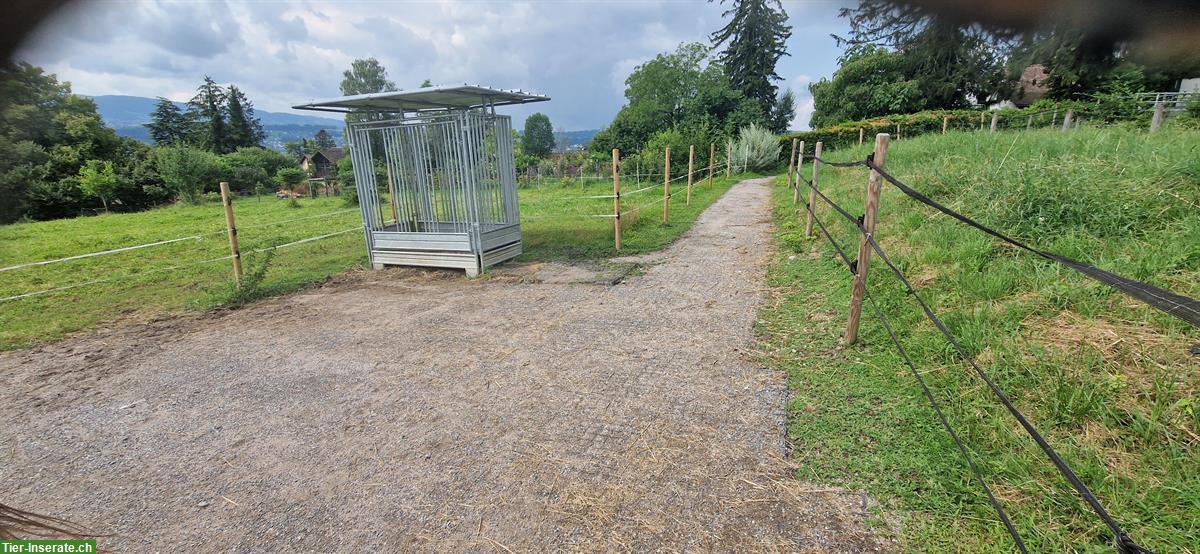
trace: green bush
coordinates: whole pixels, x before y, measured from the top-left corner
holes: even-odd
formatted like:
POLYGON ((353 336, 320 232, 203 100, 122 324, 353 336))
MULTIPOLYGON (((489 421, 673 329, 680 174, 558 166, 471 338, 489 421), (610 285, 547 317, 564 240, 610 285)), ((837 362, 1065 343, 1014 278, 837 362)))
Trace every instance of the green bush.
POLYGON ((167 188, 179 198, 189 203, 200 203, 203 191, 216 189, 220 180, 224 177, 225 167, 220 158, 211 152, 186 146, 160 147, 155 154, 155 162, 157 170, 167 188))
POLYGON ((761 171, 778 165, 782 149, 782 145, 775 135, 766 129, 755 124, 742 129, 733 147, 733 163, 738 167, 743 167, 753 171, 761 171))

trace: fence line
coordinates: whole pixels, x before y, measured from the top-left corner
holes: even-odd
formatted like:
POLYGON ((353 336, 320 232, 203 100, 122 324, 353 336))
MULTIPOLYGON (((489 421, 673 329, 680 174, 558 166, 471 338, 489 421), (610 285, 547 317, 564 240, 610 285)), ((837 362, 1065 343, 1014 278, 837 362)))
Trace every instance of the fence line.
MULTIPOLYGON (((4 302, 39 296, 107 282, 140 277, 146 275, 182 269, 216 262, 224 260, 230 260, 235 257, 231 254, 189 263, 128 274, 94 280, 0 298, 0 302, 4 302)), ((337 236, 362 229, 361 225, 353 228, 303 239, 283 244, 253 250, 249 253, 259 253, 271 250, 278 250, 337 236)))
MULTIPOLYGON (((935 412, 944 430, 949 434, 972 474, 974 480, 983 488, 990 503, 1002 521, 1020 552, 1029 552, 1006 511, 984 479, 972 456, 950 423, 919 370, 898 338, 880 307, 868 290, 864 294, 875 314, 887 332, 902 358, 921 387, 923 394, 935 412)), ((832 246, 853 275, 856 271, 856 264, 847 255, 844 250, 831 235, 810 204, 805 206, 812 220, 832 246)))
MULTIPOLYGON (((806 182, 812 196, 820 199, 858 230, 864 249, 860 249, 860 260, 851 260, 817 216, 815 207, 811 201, 805 204, 805 209, 842 260, 856 276, 855 284, 866 282, 866 253, 874 252, 902 284, 907 294, 917 302, 926 318, 932 322, 958 355, 973 371, 1034 441, 1063 477, 1111 532, 1116 546, 1121 553, 1150 552, 1131 539, 1090 489, 1050 444, 1032 422, 1015 406, 1007 395, 976 362, 875 239, 873 231, 864 225, 864 218, 854 216, 818 189, 813 182, 801 177, 797 168, 796 188, 800 182, 806 182)), ((1025 250, 1064 265, 1111 286, 1156 308, 1200 327, 1200 302, 1147 284, 1121 277, 1086 264, 1031 247, 989 228, 930 199, 885 171, 881 157, 877 163, 874 155, 886 156, 887 134, 879 134, 876 152, 862 161, 836 162, 813 157, 815 163, 841 167, 865 166, 871 170, 871 183, 868 187, 868 195, 878 194, 870 189, 882 181, 890 183, 912 198, 987 234, 1013 244, 1025 250)), ((1004 509, 984 480, 969 453, 949 424, 923 378, 879 307, 864 286, 864 294, 899 352, 920 384, 927 399, 932 405, 944 428, 951 436, 972 472, 974 478, 984 489, 990 502, 1012 537, 1017 548, 1024 553, 1028 550, 1004 509)), ((848 330, 845 342, 852 342, 854 334, 848 330)), ((852 301, 851 312, 861 299, 856 296, 852 301)))
MULTIPOLYGON (((226 233, 225 229, 195 235, 142 244, 48 260, 23 263, 11 266, 0 268, 0 272, 4 272, 31 267, 41 266, 70 261, 136 250, 191 240, 200 240, 204 237, 226 233)), ((358 208, 353 208, 320 214, 280 221, 259 224, 238 226, 239 230, 272 226, 306 220, 321 218, 353 211, 357 212, 358 208)))
MULTIPOLYGON (((650 185, 630 191, 620 191, 621 172, 620 151, 615 148, 612 153, 612 164, 613 170, 607 178, 603 176, 593 177, 580 174, 574 178, 575 182, 583 183, 592 181, 605 182, 611 177, 613 186, 613 194, 587 195, 562 198, 569 201, 613 200, 612 212, 604 214, 558 214, 542 216, 521 216, 522 221, 581 219, 611 219, 615 221, 613 232, 614 250, 619 251, 621 247, 621 215, 633 215, 648 207, 661 203, 663 210, 663 223, 669 223, 669 207, 671 198, 682 193, 687 195, 689 206, 693 187, 704 181, 704 172, 709 170, 710 178, 713 169, 712 158, 716 144, 710 144, 710 163, 708 167, 696 168, 694 164, 694 145, 689 147, 689 161, 688 170, 670 179, 670 148, 664 150, 663 173, 641 173, 640 168, 634 173, 638 185, 643 183, 642 177, 662 177, 660 182, 650 181, 650 185), (621 198, 660 188, 664 188, 663 197, 628 209, 622 209, 621 198), (688 179, 687 189, 671 191, 669 184, 688 179), (695 180, 696 175, 700 175, 700 181, 695 180)), ((726 167, 732 169, 732 153, 727 150, 726 167)), ((743 163, 741 171, 745 172, 747 164, 743 163)))
POLYGON ((194 235, 192 236, 184 237, 120 248, 95 252, 49 260, 24 263, 6 267, 0 268, 0 272, 4 272, 31 267, 41 266, 70 261, 141 249, 191 240, 201 240, 204 235, 194 235))

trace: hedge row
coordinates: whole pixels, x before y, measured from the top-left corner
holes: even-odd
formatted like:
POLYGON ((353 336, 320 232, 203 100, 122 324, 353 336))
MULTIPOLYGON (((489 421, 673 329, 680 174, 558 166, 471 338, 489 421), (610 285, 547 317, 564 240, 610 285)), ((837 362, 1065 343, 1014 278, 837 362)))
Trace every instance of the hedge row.
POLYGON ((1040 127, 1062 124, 1065 113, 1074 109, 1077 119, 1095 117, 1110 120, 1096 105, 1071 102, 1053 104, 1040 102, 1027 108, 992 110, 965 109, 959 110, 935 110, 909 114, 893 115, 861 121, 848 122, 826 128, 783 135, 780 140, 784 147, 782 156, 790 156, 790 144, 794 138, 805 142, 807 151, 811 152, 816 142, 823 142, 823 148, 827 150, 858 144, 861 134, 863 142, 871 142, 876 133, 889 133, 895 138, 911 137, 927 133, 941 133, 944 118, 949 116, 949 130, 989 130, 993 113, 998 115, 997 128, 1002 129, 1022 129, 1029 125, 1040 127))

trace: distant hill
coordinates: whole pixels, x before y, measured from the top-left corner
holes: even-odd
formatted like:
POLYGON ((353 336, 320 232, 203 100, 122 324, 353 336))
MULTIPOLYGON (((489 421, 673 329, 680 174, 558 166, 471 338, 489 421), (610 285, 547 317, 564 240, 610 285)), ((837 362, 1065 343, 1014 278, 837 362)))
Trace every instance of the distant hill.
MULTIPOLYGON (((565 144, 569 148, 581 148, 587 145, 599 131, 599 129, 592 129, 588 130, 566 131, 554 131, 555 145, 560 148, 565 144)), ((523 130, 518 130, 518 135, 523 135, 523 130)))
POLYGON ((599 131, 598 129, 593 129, 589 130, 569 131, 555 132, 556 144, 564 141, 568 141, 568 145, 581 147, 586 146, 599 131))
MULTIPOLYGON (((255 114, 261 121, 267 135, 265 146, 282 151, 284 143, 305 138, 311 139, 320 129, 325 129, 339 145, 343 144, 342 135, 344 124, 341 119, 267 111, 256 109, 255 114)), ((144 124, 148 123, 157 102, 155 98, 121 95, 92 96, 105 123, 115 129, 118 135, 130 137, 148 143, 152 141, 144 124)), ((555 132, 556 145, 566 142, 568 147, 582 147, 587 145, 599 129, 555 132)), ((174 102, 182 109, 187 109, 186 103, 174 102)))
MULTIPOLYGON (((267 146, 281 151, 284 143, 314 136, 317 131, 324 129, 340 144, 342 143, 342 131, 344 124, 340 119, 275 112, 255 109, 255 114, 261 121, 267 136, 265 142, 267 146)), ((150 122, 150 115, 153 111, 157 102, 155 98, 119 95, 91 96, 96 103, 99 112, 106 124, 114 128, 119 135, 133 138, 146 142, 152 142, 145 124, 150 122)), ((186 104, 181 102, 174 103, 182 109, 186 109, 186 104)))

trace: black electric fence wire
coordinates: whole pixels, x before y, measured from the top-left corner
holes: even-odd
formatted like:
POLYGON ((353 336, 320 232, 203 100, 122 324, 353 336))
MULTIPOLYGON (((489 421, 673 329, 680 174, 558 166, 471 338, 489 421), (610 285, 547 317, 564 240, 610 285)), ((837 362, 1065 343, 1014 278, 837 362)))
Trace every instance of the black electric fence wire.
MULTIPOLYGON (((1133 541, 1105 509, 1091 491, 1046 440, 1036 428, 992 380, 989 374, 977 365, 972 357, 937 316, 900 270, 886 254, 870 233, 865 230, 860 219, 851 215, 809 182, 805 180, 809 188, 826 203, 855 226, 863 237, 903 285, 907 291, 918 303, 927 317, 955 349, 958 355, 968 364, 1034 440, 1063 476, 1081 496, 1113 534, 1118 550, 1122 553, 1137 553, 1152 552, 1133 541)), ((887 180, 898 187, 904 185, 880 169, 870 156, 866 161, 845 163, 845 166, 864 165, 872 168, 887 180)), ((953 216, 958 213, 943 207, 939 210, 953 216)), ((966 216, 958 216, 960 220, 972 224, 966 216)), ((991 230, 978 224, 973 224, 986 232, 991 230)), ((989 232, 1001 238, 1011 240, 995 232, 989 232)), ((1040 253, 1034 249, 1018 244, 1028 250, 1040 253)))
POLYGON ((954 347, 960 358, 967 362, 981 379, 1034 440, 1061 473, 1112 532, 1120 552, 1125 553, 1150 552, 1137 544, 1123 532, 1119 525, 1104 508, 1096 497, 1060 456, 1035 427, 992 380, 986 372, 976 364, 973 358, 936 315, 899 269, 890 259, 871 235, 859 227, 867 241, 880 258, 898 278, 912 297, 918 302, 926 316, 954 347))
POLYGON ((908 196, 982 232, 1046 259, 1057 262, 1097 281, 1108 285, 1153 307, 1183 320, 1196 327, 1200 327, 1200 301, 1165 290, 1146 283, 1125 278, 1073 259, 1034 248, 988 227, 941 204, 908 186, 875 164, 872 155, 861 164, 869 167, 908 196))
MULTIPOLYGON (((1007 513, 983 478, 967 448, 949 423, 939 404, 892 328, 886 317, 872 295, 866 290, 866 297, 897 349, 899 353, 920 385, 924 395, 932 407, 945 431, 949 434, 972 473, 974 479, 984 490, 990 503, 1000 518, 1019 550, 1024 553, 1028 551, 1019 533, 1007 513)), ((812 205, 805 204, 815 223, 852 274, 855 270, 855 264, 831 235, 820 219, 812 209, 812 205)))

